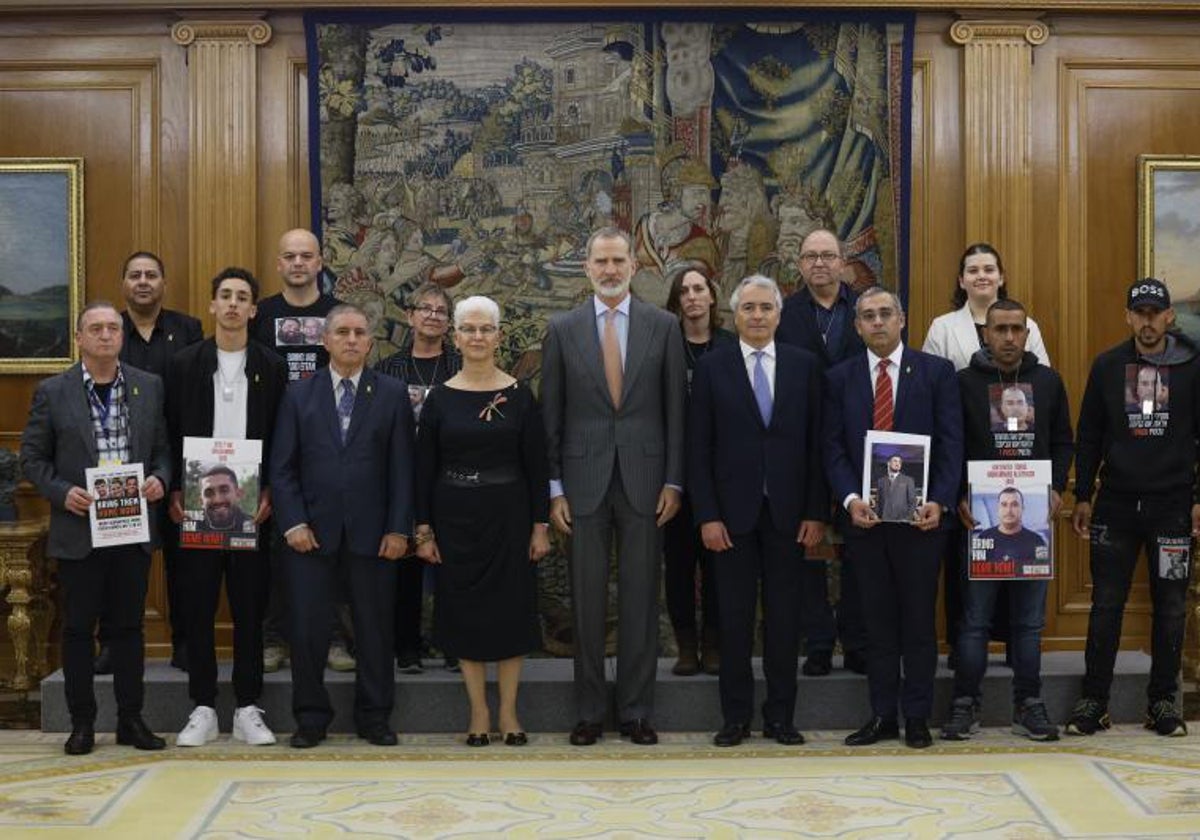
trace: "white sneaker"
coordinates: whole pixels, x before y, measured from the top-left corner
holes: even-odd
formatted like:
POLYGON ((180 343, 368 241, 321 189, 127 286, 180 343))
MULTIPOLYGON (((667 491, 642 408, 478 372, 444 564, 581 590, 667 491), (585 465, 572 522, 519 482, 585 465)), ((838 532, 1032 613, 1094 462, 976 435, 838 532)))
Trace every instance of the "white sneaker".
POLYGON ((177 736, 176 746, 187 747, 202 746, 217 739, 219 733, 217 717, 214 708, 205 706, 197 706, 190 715, 187 723, 177 736))
POLYGON ((234 740, 244 742, 248 745, 253 746, 271 745, 276 743, 276 737, 262 720, 263 710, 254 705, 237 708, 234 713, 232 735, 234 740))
POLYGON ((327 665, 331 670, 339 672, 347 672, 356 670, 356 661, 343 644, 335 642, 330 647, 327 656, 327 665))

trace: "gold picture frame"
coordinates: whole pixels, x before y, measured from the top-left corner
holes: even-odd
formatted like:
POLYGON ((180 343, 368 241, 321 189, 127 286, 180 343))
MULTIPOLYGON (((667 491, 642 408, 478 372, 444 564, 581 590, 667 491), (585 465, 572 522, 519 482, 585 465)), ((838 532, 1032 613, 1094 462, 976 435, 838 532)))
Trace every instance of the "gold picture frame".
POLYGON ((1191 338, 1200 341, 1200 268, 1195 261, 1195 241, 1200 232, 1200 156, 1143 154, 1138 156, 1138 227, 1139 233, 1138 278, 1156 277, 1166 285, 1170 292, 1178 326, 1191 338))
POLYGON ((78 359, 73 328, 84 298, 84 239, 83 228, 84 193, 83 158, 0 158, 0 277, 0 373, 37 374, 60 372, 78 359))

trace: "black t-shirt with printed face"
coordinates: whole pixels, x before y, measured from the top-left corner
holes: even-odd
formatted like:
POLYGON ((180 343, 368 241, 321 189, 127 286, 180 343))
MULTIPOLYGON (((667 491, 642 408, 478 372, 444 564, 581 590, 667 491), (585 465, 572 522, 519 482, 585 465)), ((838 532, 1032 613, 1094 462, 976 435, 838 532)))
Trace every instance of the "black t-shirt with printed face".
POLYGON ((324 318, 338 302, 334 297, 322 294, 313 304, 303 307, 293 306, 286 301, 281 293, 259 301, 256 316, 249 325, 250 337, 275 350, 287 363, 289 381, 307 378, 329 362, 329 356, 323 345, 324 318))

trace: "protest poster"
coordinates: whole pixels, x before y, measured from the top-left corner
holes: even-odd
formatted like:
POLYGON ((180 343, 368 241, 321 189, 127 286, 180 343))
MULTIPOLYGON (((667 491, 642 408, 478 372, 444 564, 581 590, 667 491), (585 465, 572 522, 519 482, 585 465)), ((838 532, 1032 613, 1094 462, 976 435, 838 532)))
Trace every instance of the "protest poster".
POLYGON ((925 502, 928 479, 931 438, 926 435, 871 430, 867 432, 864 446, 862 498, 869 502, 874 513, 883 521, 913 523, 917 511, 925 502))
POLYGON ((94 500, 88 511, 93 548, 107 547, 148 542, 150 538, 147 504, 141 490, 144 479, 143 465, 138 463, 89 468, 85 470, 86 488, 94 500))
POLYGON ((1050 518, 1052 468, 1050 460, 1004 461, 969 461, 967 466, 971 515, 975 525, 968 534, 968 577, 973 580, 1053 579, 1053 530, 1050 518))
POLYGON ((262 441, 254 440, 185 437, 183 448, 183 498, 184 518, 181 525, 180 546, 186 548, 203 549, 256 550, 258 545, 258 527, 254 519, 259 503, 262 456, 262 441))

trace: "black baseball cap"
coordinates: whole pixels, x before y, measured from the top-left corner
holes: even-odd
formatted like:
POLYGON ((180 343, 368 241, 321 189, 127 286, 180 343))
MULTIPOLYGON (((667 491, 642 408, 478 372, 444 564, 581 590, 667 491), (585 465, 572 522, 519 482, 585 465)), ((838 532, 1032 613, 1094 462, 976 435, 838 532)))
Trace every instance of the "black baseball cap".
POLYGON ((1149 306, 1160 310, 1164 310, 1171 307, 1170 293, 1164 283, 1155 278, 1149 277, 1133 283, 1129 289, 1127 300, 1127 310, 1134 310, 1140 307, 1149 306))

